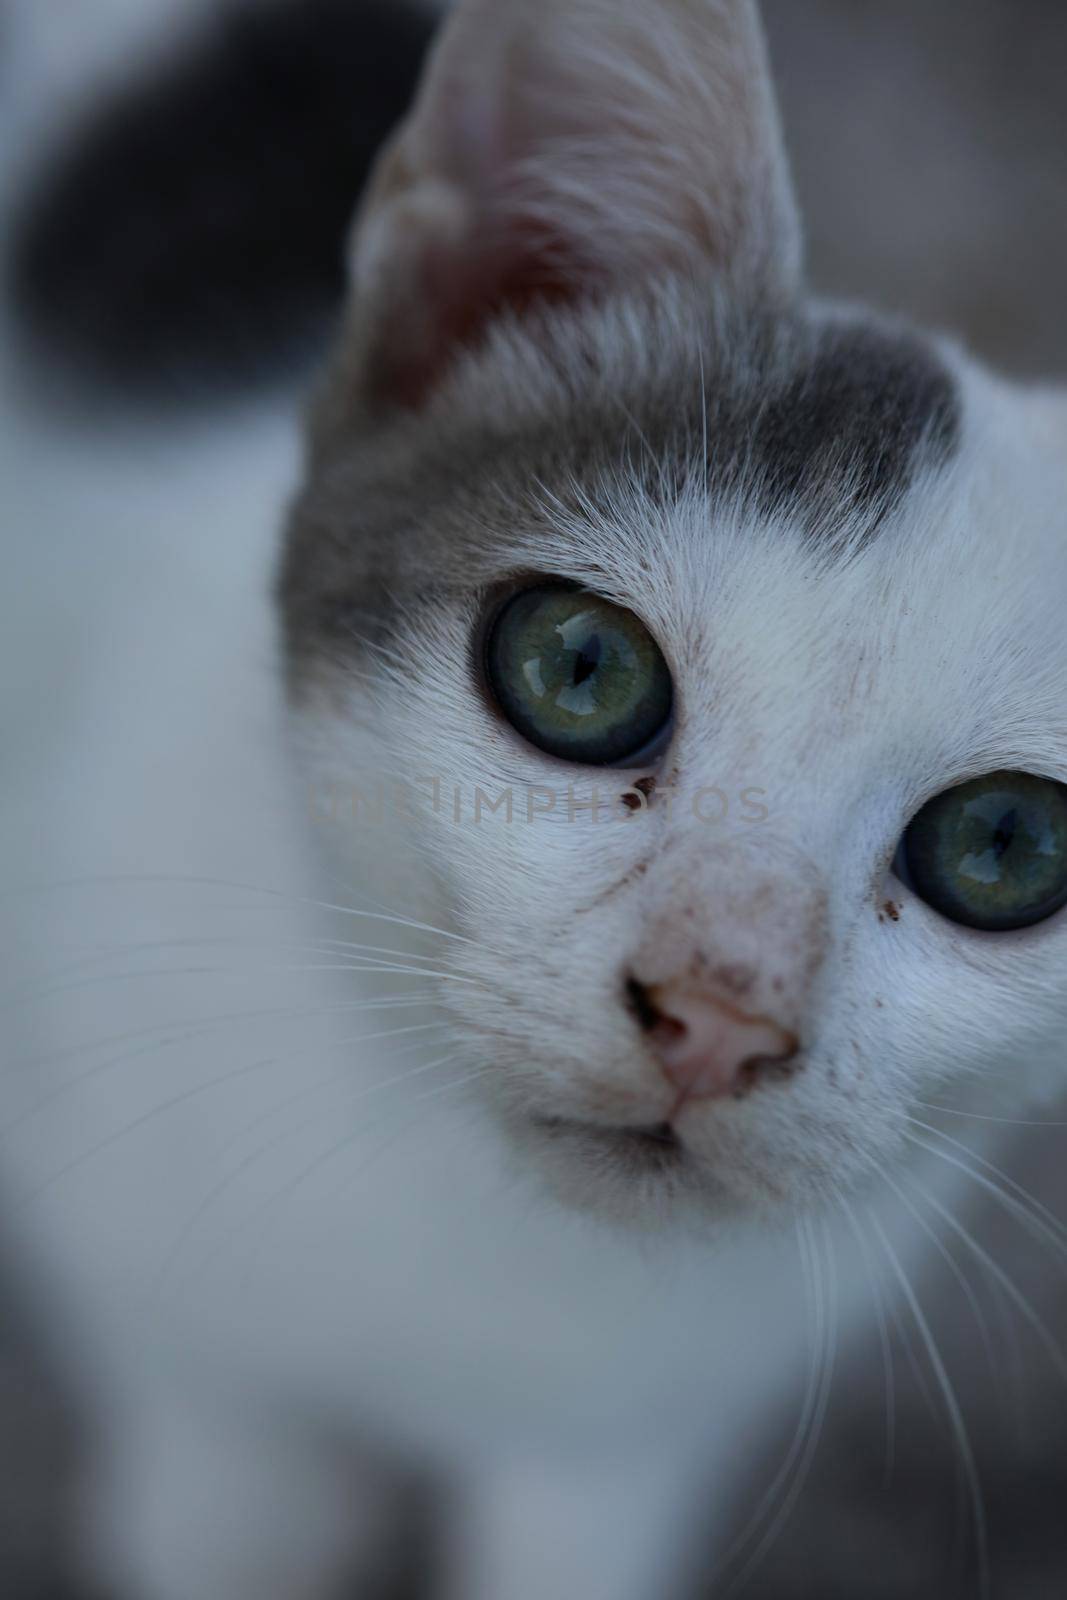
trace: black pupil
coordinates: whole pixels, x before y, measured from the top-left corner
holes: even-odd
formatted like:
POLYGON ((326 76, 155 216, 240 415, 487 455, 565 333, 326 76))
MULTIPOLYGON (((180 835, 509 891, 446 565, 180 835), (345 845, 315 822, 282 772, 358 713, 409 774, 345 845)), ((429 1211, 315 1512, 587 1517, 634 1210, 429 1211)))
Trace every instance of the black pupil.
POLYGON ((575 686, 579 686, 592 676, 599 664, 601 653, 601 644, 599 635, 594 633, 589 638, 578 653, 574 669, 573 680, 575 686))
POLYGON ((992 847, 998 862, 1006 854, 1014 840, 1017 826, 1017 811, 1013 809, 1003 816, 998 823, 993 835, 992 847))

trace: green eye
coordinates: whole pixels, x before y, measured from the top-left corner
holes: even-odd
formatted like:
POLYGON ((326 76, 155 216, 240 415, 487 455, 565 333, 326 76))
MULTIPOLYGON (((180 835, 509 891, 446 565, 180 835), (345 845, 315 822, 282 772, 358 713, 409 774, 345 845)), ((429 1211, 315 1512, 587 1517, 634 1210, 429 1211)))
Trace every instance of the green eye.
POLYGON ((984 931, 1005 931, 1044 921, 1067 903, 1067 785, 1025 773, 1000 771, 956 787, 932 799, 911 822, 903 838, 904 863, 914 889, 929 904, 951 921, 984 931))
POLYGON ((592 594, 558 583, 523 590, 506 604, 493 625, 487 648, 487 672, 494 695, 508 720, 531 743, 564 761, 610 766, 639 764, 669 725, 672 703, 672 681, 663 655, 643 624, 631 613, 592 594))

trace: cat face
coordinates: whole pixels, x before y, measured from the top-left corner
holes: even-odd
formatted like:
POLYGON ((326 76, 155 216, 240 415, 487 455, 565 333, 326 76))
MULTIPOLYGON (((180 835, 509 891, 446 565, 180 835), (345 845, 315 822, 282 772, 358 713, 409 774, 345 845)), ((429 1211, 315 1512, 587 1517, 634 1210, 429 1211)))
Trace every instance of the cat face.
POLYGON ((905 1144, 908 1106, 935 1093, 1054 1080, 1067 1004, 1057 976, 1067 952, 1067 825, 1058 811, 1067 764, 1060 574, 1067 431, 1054 398, 1014 394, 939 342, 804 298, 796 227, 756 20, 747 4, 584 0, 541 8, 536 29, 516 3, 460 5, 432 60, 418 105, 383 162, 354 234, 351 323, 313 421, 308 482, 293 517, 281 585, 294 705, 317 783, 360 790, 387 779, 398 813, 391 846, 357 819, 343 834, 353 881, 398 886, 456 931, 442 1001, 502 1125, 566 1196, 642 1220, 679 1201, 722 1210, 797 1202, 859 1180, 905 1144), (1049 784, 1002 779, 925 811, 933 797, 995 772, 1031 774, 1049 784))

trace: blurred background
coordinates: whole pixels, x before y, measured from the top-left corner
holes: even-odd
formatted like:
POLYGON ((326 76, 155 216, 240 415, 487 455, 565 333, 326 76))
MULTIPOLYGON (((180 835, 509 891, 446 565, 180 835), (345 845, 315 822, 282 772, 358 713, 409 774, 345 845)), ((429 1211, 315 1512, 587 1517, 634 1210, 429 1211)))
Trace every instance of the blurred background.
MULTIPOLYGON (((80 428, 123 430, 131 417, 182 433, 193 416, 240 434, 242 407, 272 393, 283 417, 292 418, 339 309, 343 230, 373 151, 412 90, 414 62, 433 25, 425 13, 342 0, 0 0, 0 224, 4 271, 0 396, 9 470, 0 481, 0 531, 9 581, 0 613, 7 761, 0 770, 0 802, 18 786, 18 752, 61 737, 61 718, 28 642, 39 626, 17 591, 49 535, 14 499, 15 457, 32 446, 35 475, 67 474, 77 501, 80 428), (367 58, 365 15, 389 8, 397 51, 367 58)), ((1067 6, 1046 0, 764 0, 764 11, 807 230, 811 276, 821 292, 865 299, 945 328, 1014 375, 1067 379, 1067 321, 1061 304, 1067 259, 1067 6)), ((785 1484, 787 1512, 751 1572, 745 1561, 730 1574, 761 1600, 932 1600, 978 1593, 961 1502, 961 1463, 913 1337, 888 1314, 845 1352, 822 1426, 796 1437, 799 1395, 768 1438, 739 1441, 736 1486, 739 1531, 769 1485, 785 1484)), ((934 1243, 919 1291, 970 1428, 986 1503, 994 1600, 1047 1600, 1067 1594, 1067 1389, 1036 1327, 1067 1333, 1062 1256, 979 1183, 965 1224, 992 1261, 1010 1268, 1013 1290, 950 1236, 934 1243)), ((79 1420, 42 1363, 40 1329, 9 1273, 0 1300, 0 1591, 5 1600, 82 1600, 59 1585, 79 1420)), ((1067 1214, 1066 1128, 1015 1129, 997 1162, 1048 1211, 1050 1233, 1067 1214)), ((396 1594, 417 1595, 434 1519, 420 1502, 397 1530, 396 1594)))

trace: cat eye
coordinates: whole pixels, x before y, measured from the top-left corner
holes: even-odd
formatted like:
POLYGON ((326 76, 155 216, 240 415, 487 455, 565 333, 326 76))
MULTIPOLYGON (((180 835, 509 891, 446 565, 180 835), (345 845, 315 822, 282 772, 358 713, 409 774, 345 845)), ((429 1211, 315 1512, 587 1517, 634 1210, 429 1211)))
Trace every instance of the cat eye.
POLYGON ((948 790, 926 804, 906 829, 898 856, 901 876, 924 901, 951 921, 983 931, 1004 931, 1036 924, 1067 905, 1067 785, 1026 773, 998 771, 948 790))
POLYGON ((673 693, 671 676, 662 653, 644 624, 632 613, 589 592, 560 583, 548 583, 520 591, 506 603, 491 626, 486 649, 486 670, 490 687, 503 714, 528 742, 564 761, 605 766, 639 765, 653 757, 670 724, 673 693))

